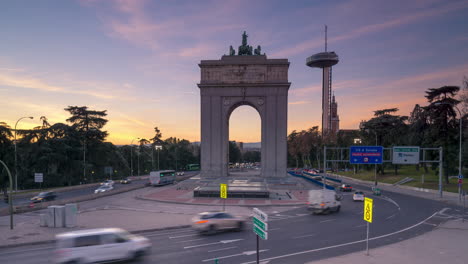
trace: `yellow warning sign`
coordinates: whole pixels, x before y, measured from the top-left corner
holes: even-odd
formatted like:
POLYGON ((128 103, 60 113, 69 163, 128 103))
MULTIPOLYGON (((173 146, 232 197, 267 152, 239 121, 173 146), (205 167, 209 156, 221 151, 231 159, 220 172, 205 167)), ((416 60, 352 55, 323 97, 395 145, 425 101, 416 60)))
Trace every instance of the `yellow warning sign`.
POLYGON ((220 184, 220 198, 222 198, 226 199, 227 197, 227 184, 220 184))
POLYGON ((369 198, 366 197, 364 201, 364 209, 363 214, 364 212, 363 219, 366 221, 370 223, 372 223, 373 213, 373 199, 369 198))

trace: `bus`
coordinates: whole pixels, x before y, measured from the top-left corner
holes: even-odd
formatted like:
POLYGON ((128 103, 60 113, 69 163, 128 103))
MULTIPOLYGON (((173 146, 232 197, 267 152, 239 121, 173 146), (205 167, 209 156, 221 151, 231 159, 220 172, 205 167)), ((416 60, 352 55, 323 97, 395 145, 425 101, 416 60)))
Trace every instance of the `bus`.
POLYGON ((198 164, 188 164, 187 167, 187 171, 196 171, 200 170, 200 165, 198 164))
POLYGON ((154 171, 150 172, 149 181, 151 186, 156 186, 170 184, 174 183, 174 182, 176 178, 176 174, 174 170, 164 170, 160 171, 154 171))

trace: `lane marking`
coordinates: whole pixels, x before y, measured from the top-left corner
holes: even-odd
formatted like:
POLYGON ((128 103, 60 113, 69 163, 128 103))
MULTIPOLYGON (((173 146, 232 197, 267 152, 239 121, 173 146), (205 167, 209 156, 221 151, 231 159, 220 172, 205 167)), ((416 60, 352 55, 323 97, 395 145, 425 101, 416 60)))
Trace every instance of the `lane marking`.
POLYGON ((388 197, 384 196, 382 196, 382 199, 394 204, 397 208, 399 212, 401 209, 398 203, 396 202, 392 199, 388 197))
POLYGON ((197 247, 201 247, 211 245, 218 244, 220 243, 225 244, 235 242, 237 242, 245 239, 235 239, 233 240, 224 240, 216 242, 204 244, 189 246, 184 247, 184 249, 188 249, 197 247))
POLYGON ((184 237, 197 236, 199 235, 197 234, 190 234, 186 235, 183 235, 171 237, 168 238, 171 239, 172 239, 184 237))
POLYGON ((310 235, 305 235, 294 237, 292 238, 295 239, 302 238, 316 236, 316 234, 308 234, 310 235))
POLYGON ((162 235, 162 236, 166 235, 177 234, 193 232, 195 231, 191 229, 189 230, 180 231, 172 232, 160 232, 162 233, 154 232, 146 233, 142 233, 142 235, 147 236, 157 236, 162 235))
POLYGON ((396 214, 394 214, 386 218, 387 221, 389 219, 395 217, 396 214))
MULTIPOLYGON (((366 242, 366 239, 362 239, 364 240, 359 240, 351 242, 335 245, 321 248, 303 251, 278 256, 264 259, 262 261, 272 260, 277 259, 288 257, 305 254, 329 249, 341 247, 356 244, 366 242)), ((422 221, 418 223, 398 231, 375 237, 369 238, 369 241, 387 237, 390 236, 409 230, 418 226, 424 223, 442 211, 443 210, 436 212, 427 218, 422 221)), ((256 263, 256 261, 251 261, 249 262, 245 262, 241 264, 249 264, 256 263)))
POLYGON ((199 239, 188 240, 182 241, 178 241, 174 243, 183 243, 196 241, 203 240, 206 238, 201 238, 199 239))
MULTIPOLYGON (((218 260, 221 259, 233 257, 237 256, 246 255, 246 256, 256 254, 256 250, 252 250, 254 251, 247 251, 237 254, 225 256, 223 256, 215 258, 203 260, 202 262, 206 262, 211 261, 218 259, 218 260)), ((259 250, 259 252, 264 252, 269 250, 270 249, 266 249, 262 250, 259 250)), ((252 262, 255 263, 255 262, 256 261, 252 262)), ((267 260, 262 260, 265 261, 267 260)))
POLYGON ((212 252, 220 251, 227 250, 235 248, 237 248, 237 246, 232 246, 234 247, 230 247, 218 249, 208 251, 209 253, 212 252))
POLYGON ((335 219, 327 219, 329 220, 324 220, 319 222, 319 223, 323 223, 337 220, 335 219))

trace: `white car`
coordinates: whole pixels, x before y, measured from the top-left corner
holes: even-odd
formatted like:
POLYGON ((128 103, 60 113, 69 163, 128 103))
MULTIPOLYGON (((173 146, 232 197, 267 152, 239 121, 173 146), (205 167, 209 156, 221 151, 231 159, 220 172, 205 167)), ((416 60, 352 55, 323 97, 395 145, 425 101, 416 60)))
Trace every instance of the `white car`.
POLYGON ((54 259, 55 263, 85 263, 104 262, 120 260, 139 259, 150 252, 151 242, 146 238, 142 236, 133 235, 122 229, 116 228, 104 228, 102 229, 96 229, 75 231, 56 235, 56 249, 54 253, 54 259))
POLYGON ((102 186, 107 185, 113 186, 114 185, 114 181, 112 180, 107 180, 99 184, 102 186))
POLYGON ((184 173, 182 170, 181 172, 177 172, 177 174, 175 175, 179 176, 183 176, 184 174, 184 173))
POLYGON ((356 191, 353 195, 353 201, 364 201, 365 196, 363 192, 359 191, 356 191))
POLYGON ((104 192, 109 191, 114 189, 112 185, 103 185, 101 186, 93 192, 95 193, 95 194, 104 192))
POLYGON ((199 214, 192 218, 192 227, 196 230, 202 233, 212 234, 218 231, 223 230, 232 230, 241 231, 245 224, 245 219, 238 216, 234 216, 224 212, 204 212, 199 214))

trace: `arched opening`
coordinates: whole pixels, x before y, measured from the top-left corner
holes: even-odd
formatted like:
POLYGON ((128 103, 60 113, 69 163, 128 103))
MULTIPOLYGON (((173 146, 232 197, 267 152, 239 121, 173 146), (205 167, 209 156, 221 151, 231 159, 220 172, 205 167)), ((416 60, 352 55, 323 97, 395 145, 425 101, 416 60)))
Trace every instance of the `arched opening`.
POLYGON ((228 156, 228 175, 235 176, 256 176, 261 174, 261 143, 262 139, 261 130, 261 117, 257 110, 249 104, 244 102, 234 106, 233 109, 228 118, 228 143, 229 147, 228 156))

